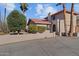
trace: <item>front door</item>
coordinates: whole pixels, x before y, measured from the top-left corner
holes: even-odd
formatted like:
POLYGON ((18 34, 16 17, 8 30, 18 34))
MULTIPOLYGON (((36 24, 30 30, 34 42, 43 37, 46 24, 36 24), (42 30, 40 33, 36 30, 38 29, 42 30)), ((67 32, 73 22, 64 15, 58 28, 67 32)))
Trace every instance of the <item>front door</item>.
POLYGON ((53 32, 56 32, 56 25, 54 23, 53 28, 53 32))

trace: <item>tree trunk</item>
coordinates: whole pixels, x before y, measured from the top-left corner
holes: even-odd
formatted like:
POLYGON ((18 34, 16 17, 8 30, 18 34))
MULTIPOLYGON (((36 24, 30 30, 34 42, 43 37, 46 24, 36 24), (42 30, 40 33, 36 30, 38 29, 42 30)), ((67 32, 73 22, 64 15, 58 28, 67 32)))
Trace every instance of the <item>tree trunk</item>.
POLYGON ((70 24, 70 28, 69 35, 72 36, 73 36, 73 20, 74 8, 74 3, 72 3, 71 10, 71 15, 70 24))
POLYGON ((64 4, 63 3, 63 8, 64 20, 64 28, 66 36, 68 36, 67 30, 66 19, 66 8, 64 4))

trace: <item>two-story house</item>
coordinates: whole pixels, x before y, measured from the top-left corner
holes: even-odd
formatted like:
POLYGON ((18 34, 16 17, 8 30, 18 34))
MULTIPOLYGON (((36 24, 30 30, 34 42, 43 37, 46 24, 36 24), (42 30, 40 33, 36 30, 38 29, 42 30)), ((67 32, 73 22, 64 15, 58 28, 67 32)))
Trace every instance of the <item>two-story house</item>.
MULTIPOLYGON (((64 28, 65 30, 64 25, 64 19, 63 10, 62 10, 58 12, 50 15, 51 17, 52 22, 53 20, 53 30, 55 26, 56 27, 55 30, 55 32, 60 33, 58 32, 64 33, 65 32, 64 28)), ((70 27, 70 22, 71 12, 70 11, 66 11, 66 20, 67 32, 68 34, 70 27)), ((74 17, 73 22, 73 30, 75 34, 76 31, 76 25, 77 15, 79 14, 75 13, 74 14, 73 19, 74 17)), ((44 19, 47 19, 49 22, 49 17, 48 19, 49 16, 48 16, 44 19)))

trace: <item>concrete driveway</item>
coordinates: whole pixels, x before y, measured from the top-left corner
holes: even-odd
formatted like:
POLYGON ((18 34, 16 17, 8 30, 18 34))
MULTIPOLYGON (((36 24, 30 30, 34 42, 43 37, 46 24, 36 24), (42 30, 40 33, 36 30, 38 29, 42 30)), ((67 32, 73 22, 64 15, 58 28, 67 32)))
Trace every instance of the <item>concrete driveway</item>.
POLYGON ((29 40, 21 42, 15 43, 11 43, 3 45, 0 45, 0 55, 3 56, 79 56, 79 38, 76 38, 72 37, 74 38, 64 37, 53 37, 55 38, 43 39, 29 40))

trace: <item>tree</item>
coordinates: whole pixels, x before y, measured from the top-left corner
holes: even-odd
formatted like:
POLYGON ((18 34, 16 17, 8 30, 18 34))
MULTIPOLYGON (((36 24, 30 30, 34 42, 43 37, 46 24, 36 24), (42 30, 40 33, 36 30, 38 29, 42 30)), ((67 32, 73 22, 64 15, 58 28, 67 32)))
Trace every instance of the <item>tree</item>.
POLYGON ((67 37, 68 33, 67 35, 67 30, 66 19, 66 10, 65 3, 59 3, 55 5, 57 6, 62 5, 63 6, 63 10, 64 20, 64 27, 66 35, 67 37))
POLYGON ((21 9, 24 14, 27 9, 28 11, 27 4, 26 3, 21 3, 20 8, 21 9))
POLYGON ((71 15, 70 24, 70 28, 69 35, 72 36, 73 36, 73 21, 74 9, 74 3, 72 3, 71 8, 71 15))
POLYGON ((8 15, 7 20, 8 26, 10 31, 14 32, 17 31, 18 33, 22 30, 25 30, 26 24, 26 20, 25 22, 26 17, 21 13, 16 10, 13 11, 8 15))

